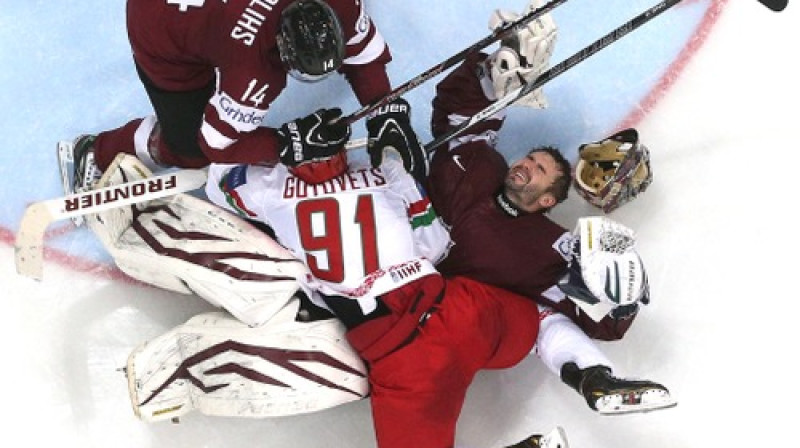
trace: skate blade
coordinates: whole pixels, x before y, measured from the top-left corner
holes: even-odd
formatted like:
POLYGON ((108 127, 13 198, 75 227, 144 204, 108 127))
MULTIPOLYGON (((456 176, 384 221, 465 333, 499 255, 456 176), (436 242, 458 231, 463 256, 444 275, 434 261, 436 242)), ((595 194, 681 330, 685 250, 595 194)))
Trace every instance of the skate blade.
MULTIPOLYGON (((59 170, 63 189, 65 196, 71 195, 75 193, 72 189, 74 173, 74 163, 73 152, 74 144, 70 141, 59 141, 57 145, 57 154, 59 165, 59 170)), ((76 216, 71 218, 73 223, 76 227, 80 227, 85 223, 84 216, 76 216)))
POLYGON ((668 392, 658 389, 650 389, 642 391, 632 391, 626 394, 617 394, 605 396, 597 400, 595 404, 599 413, 603 415, 615 415, 647 412, 675 407, 677 403, 668 392))

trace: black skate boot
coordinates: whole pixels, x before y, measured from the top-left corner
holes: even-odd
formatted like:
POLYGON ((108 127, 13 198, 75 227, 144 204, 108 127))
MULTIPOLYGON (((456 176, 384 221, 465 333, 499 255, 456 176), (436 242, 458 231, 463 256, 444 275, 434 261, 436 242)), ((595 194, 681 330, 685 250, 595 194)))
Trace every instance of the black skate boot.
POLYGON ((561 370, 561 377, 563 381, 584 396, 590 408, 602 414, 617 414, 648 411, 676 406, 677 402, 672 398, 668 389, 660 384, 645 380, 636 380, 622 379, 615 377, 611 374, 611 369, 605 366, 596 366, 580 369, 575 363, 569 362, 564 365, 561 370))
POLYGON ((557 427, 546 435, 533 435, 518 443, 506 448, 569 448, 565 431, 561 427, 557 427))
MULTIPOLYGON (((91 135, 81 135, 71 142, 65 141, 58 142, 57 151, 61 178, 65 196, 90 190, 95 183, 99 180, 102 174, 94 162, 94 142, 97 136, 91 135)), ((83 217, 74 217, 73 221, 76 226, 83 225, 83 217)))

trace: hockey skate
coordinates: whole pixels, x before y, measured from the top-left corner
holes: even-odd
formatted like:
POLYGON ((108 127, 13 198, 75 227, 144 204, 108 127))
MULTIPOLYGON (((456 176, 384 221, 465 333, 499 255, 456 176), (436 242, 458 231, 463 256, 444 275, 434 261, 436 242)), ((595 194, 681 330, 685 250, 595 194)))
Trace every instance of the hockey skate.
MULTIPOLYGON (((71 142, 67 141, 60 141, 57 145, 57 153, 62 184, 65 195, 69 195, 87 191, 100 179, 102 173, 95 163, 93 145, 96 136, 90 135, 81 135, 71 142)), ((77 226, 83 225, 85 219, 81 216, 72 217, 73 223, 77 226)))
POLYGON ((642 412, 672 407, 677 405, 677 401, 672 398, 668 389, 662 385, 651 381, 622 379, 612 376, 610 368, 603 366, 595 366, 584 369, 578 368, 576 364, 570 362, 563 366, 561 372, 562 380, 584 396, 589 407, 601 414, 609 415, 642 412))
POLYGON ((565 430, 561 427, 557 427, 545 435, 533 435, 518 443, 506 448, 569 448, 565 430))

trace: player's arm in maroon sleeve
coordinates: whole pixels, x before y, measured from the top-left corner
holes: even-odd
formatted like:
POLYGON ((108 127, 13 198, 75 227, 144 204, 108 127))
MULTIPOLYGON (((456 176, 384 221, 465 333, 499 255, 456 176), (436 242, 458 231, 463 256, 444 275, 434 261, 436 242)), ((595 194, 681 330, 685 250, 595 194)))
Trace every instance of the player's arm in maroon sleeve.
MULTIPOLYGON (((437 137, 489 106, 492 102, 486 95, 484 68, 483 63, 486 57, 484 53, 477 53, 470 56, 459 66, 450 73, 437 85, 435 98, 432 103, 433 109, 431 124, 432 136, 437 137)), ((447 145, 451 148, 459 142, 475 137, 490 136, 496 133, 501 127, 505 117, 505 113, 501 112, 470 127, 464 134, 447 145)))
POLYGON ((393 58, 387 44, 374 23, 364 10, 364 1, 344 0, 334 4, 341 22, 346 41, 345 58, 339 71, 343 74, 351 86, 356 97, 363 106, 384 97, 391 91, 391 84, 385 67, 393 58))
POLYGON ((234 66, 219 68, 218 88, 206 105, 200 129, 199 142, 202 149, 210 160, 217 163, 230 163, 269 164, 277 161, 280 146, 277 131, 271 128, 261 126, 266 116, 269 105, 274 101, 284 88, 286 80, 284 71, 278 60, 274 65, 253 62, 251 66, 242 64, 234 66))
MULTIPOLYGON (((427 186, 428 192, 438 213, 449 223, 453 223, 458 213, 465 212, 474 199, 493 192, 501 184, 507 165, 502 155, 494 149, 496 131, 502 126, 503 116, 494 116, 472 127, 461 136, 439 147, 432 156, 427 186)), ((486 55, 477 54, 472 56, 446 76, 436 87, 436 96, 432 103, 433 109, 431 125, 434 138, 486 107, 490 103, 483 91, 476 72, 486 55)))

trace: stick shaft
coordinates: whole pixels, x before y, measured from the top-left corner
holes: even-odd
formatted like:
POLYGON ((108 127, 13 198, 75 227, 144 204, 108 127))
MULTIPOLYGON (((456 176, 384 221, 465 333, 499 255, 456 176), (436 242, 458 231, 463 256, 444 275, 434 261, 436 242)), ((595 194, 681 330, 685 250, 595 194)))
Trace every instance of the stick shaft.
POLYGON ((543 72, 535 81, 523 85, 499 99, 446 133, 441 135, 426 145, 425 150, 429 152, 446 142, 460 135, 473 125, 494 115, 520 99, 601 50, 662 13, 682 0, 667 0, 660 2, 574 54, 560 63, 543 72))

